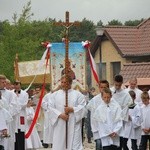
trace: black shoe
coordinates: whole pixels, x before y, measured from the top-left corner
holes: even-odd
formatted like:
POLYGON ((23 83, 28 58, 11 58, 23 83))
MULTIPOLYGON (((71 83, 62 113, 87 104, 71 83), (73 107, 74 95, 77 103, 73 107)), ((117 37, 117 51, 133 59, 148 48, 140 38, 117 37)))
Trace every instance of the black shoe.
POLYGON ((1 144, 0 146, 0 150, 4 150, 4 148, 1 144))
POLYGON ((45 143, 42 144, 44 148, 48 148, 49 145, 45 143))

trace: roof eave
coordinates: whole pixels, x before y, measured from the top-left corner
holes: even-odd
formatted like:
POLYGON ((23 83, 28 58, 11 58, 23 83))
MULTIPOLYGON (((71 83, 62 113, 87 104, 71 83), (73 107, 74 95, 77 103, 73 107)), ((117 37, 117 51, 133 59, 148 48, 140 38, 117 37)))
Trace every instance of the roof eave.
POLYGON ((109 40, 109 42, 110 40, 112 44, 116 49, 121 56, 124 57, 124 55, 117 45, 112 38, 109 33, 105 30, 104 33, 109 40))
POLYGON ((139 57, 150 56, 150 54, 125 54, 122 56, 126 58, 127 56, 128 58, 131 57, 139 57))

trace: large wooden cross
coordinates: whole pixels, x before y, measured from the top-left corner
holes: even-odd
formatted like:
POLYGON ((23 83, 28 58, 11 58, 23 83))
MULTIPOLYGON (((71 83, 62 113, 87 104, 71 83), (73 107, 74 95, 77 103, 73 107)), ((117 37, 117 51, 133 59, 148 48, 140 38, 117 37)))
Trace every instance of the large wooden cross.
MULTIPOLYGON (((68 81, 67 77, 70 75, 68 75, 69 73, 69 68, 68 70, 69 66, 68 67, 69 63, 69 30, 71 26, 79 26, 80 23, 78 22, 69 22, 69 13, 70 12, 66 11, 65 18, 65 22, 56 22, 55 25, 64 26, 66 30, 65 31, 64 41, 65 43, 65 69, 66 81, 68 81)), ((65 100, 66 100, 65 104, 67 108, 68 106, 68 92, 69 84, 70 83, 66 82, 66 86, 65 90, 66 94, 65 100)), ((66 148, 67 150, 68 140, 68 121, 66 121, 66 148)))
POLYGON ((68 75, 68 66, 69 62, 68 64, 69 60, 69 30, 71 26, 79 26, 80 23, 76 21, 77 22, 69 22, 69 13, 70 12, 66 11, 65 18, 66 22, 56 22, 55 25, 64 26, 66 30, 65 31, 64 41, 65 43, 65 74, 68 75))

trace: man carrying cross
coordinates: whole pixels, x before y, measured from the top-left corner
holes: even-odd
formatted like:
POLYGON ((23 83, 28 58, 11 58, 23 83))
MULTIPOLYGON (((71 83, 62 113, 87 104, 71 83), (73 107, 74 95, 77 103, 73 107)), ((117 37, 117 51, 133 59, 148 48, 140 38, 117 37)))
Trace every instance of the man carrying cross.
POLYGON ((70 76, 66 77, 66 75, 65 75, 61 77, 61 90, 59 90, 55 92, 52 94, 49 102, 50 120, 54 128, 53 141, 53 150, 83 150, 82 141, 81 131, 82 119, 85 115, 85 104, 86 106, 85 98, 80 92, 75 90, 71 89, 72 82, 72 78, 70 76), (67 90, 68 88, 68 107, 65 107, 65 97, 66 85, 68 85, 67 90), (66 139, 66 132, 65 134, 66 128, 66 121, 68 121, 67 137, 69 137, 66 139), (66 141, 67 139, 67 149, 66 146, 66 141))
POLYGON ((84 95, 83 95, 79 92, 72 89, 71 90, 72 80, 73 80, 69 73, 69 59, 68 55, 69 47, 69 42, 68 36, 69 28, 73 25, 75 25, 75 23, 70 23, 69 20, 69 12, 66 12, 66 23, 63 23, 59 24, 58 22, 58 25, 62 25, 66 28, 65 39, 65 70, 64 74, 61 78, 61 89, 53 93, 50 98, 49 102, 50 120, 54 130, 53 137, 53 150, 83 150, 82 141, 81 131, 82 119, 85 115, 85 107, 86 103, 84 95))

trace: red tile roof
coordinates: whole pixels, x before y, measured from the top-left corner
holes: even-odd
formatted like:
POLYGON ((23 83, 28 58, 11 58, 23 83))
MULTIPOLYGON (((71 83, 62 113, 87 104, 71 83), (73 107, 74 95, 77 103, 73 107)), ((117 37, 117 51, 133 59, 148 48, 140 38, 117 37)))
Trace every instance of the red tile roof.
POLYGON ((150 62, 146 62, 144 63, 129 63, 124 65, 120 73, 123 77, 124 78, 124 82, 126 82, 132 78, 150 78, 150 62))
POLYGON ((129 56, 139 56, 150 55, 150 18, 141 23, 141 24, 136 27, 126 26, 111 26, 105 27, 105 30, 104 34, 109 38, 117 49, 124 57, 129 56))
MULTIPOLYGON (((137 81, 138 85, 150 85, 150 78, 137 78, 137 81)), ((128 86, 129 85, 129 81, 128 81, 123 85, 128 86)))

